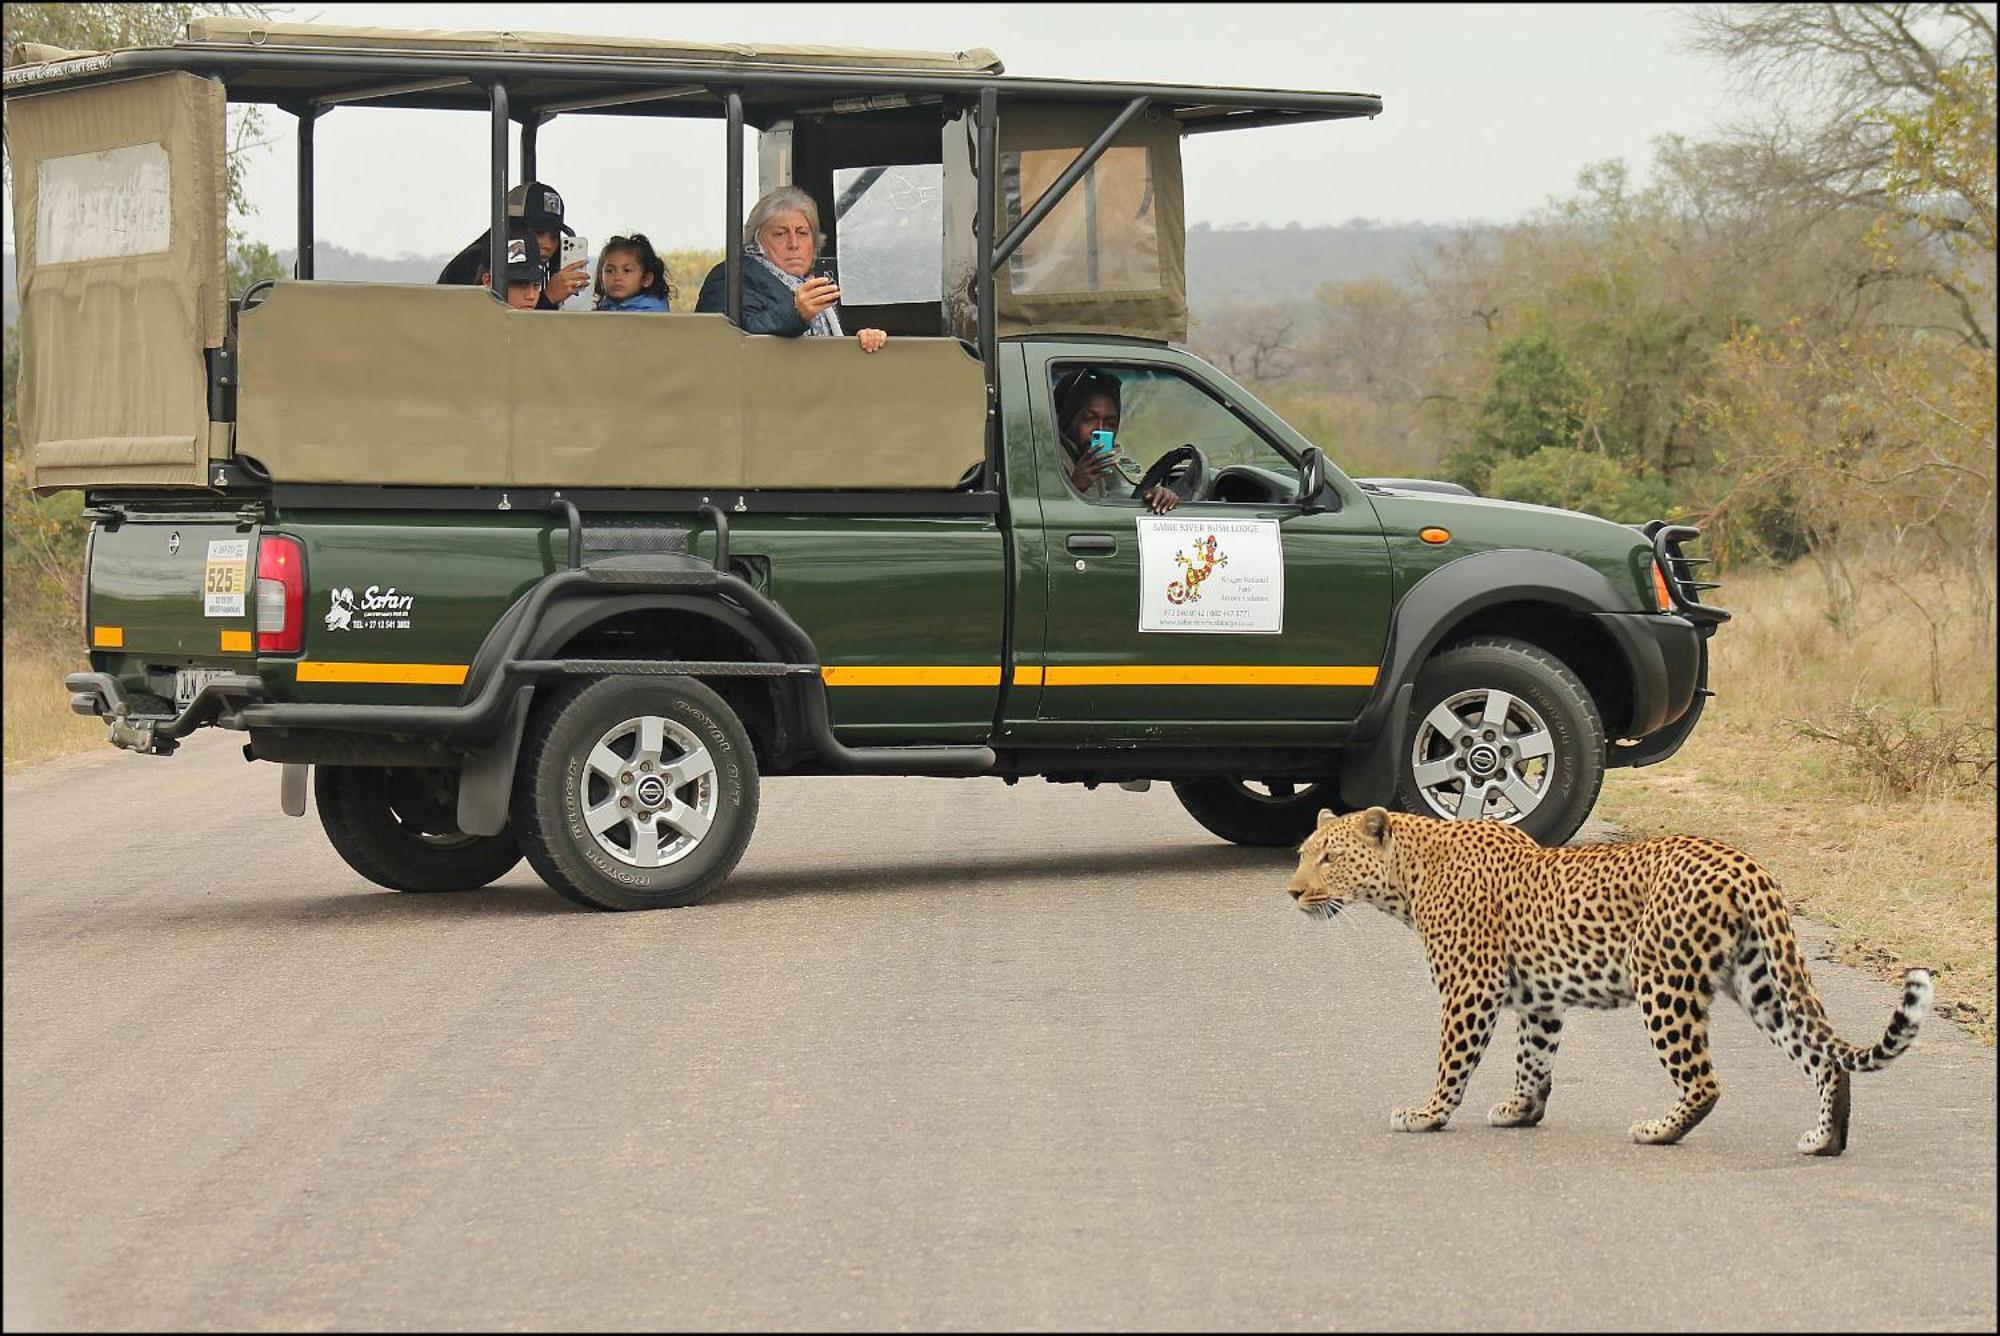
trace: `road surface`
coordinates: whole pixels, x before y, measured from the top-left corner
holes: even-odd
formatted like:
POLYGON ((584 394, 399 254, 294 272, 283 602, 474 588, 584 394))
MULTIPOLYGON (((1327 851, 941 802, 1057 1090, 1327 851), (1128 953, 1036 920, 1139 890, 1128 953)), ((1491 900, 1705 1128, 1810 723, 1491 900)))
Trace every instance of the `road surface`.
MULTIPOLYGON (((7 1328, 1546 1328, 1993 1329, 1995 1324, 1995 1055, 1937 1019, 1892 1069, 1856 1078, 1850 1153, 1810 1160, 1792 1149, 1817 1107, 1807 1081, 1732 1008, 1718 1013, 1719 1108, 1678 1148, 1633 1146, 1626 1126, 1668 1109, 1672 1093, 1633 1012, 1570 1013, 1548 1121, 1533 1131, 1495 1131, 1482 1118, 1511 1082, 1510 1020, 1447 1133, 1393 1134, 1388 1111, 1428 1092, 1436 1005, 1413 934, 1372 912, 1313 924, 1282 893, 1290 857, 1220 845, 1183 814, 1164 785, 1145 795, 1027 782, 868 779, 768 781, 757 835, 733 881, 695 910, 605 916, 570 906, 520 867, 493 890, 444 897, 385 893, 348 872, 316 824, 278 811, 276 767, 242 763, 236 737, 209 733, 169 760, 102 752, 40 766, 6 780, 4 918, 4 1318, 7 1328)), ((1838 1030, 1868 1043, 1888 1020, 1896 987, 1829 962, 1813 969, 1838 1030)))

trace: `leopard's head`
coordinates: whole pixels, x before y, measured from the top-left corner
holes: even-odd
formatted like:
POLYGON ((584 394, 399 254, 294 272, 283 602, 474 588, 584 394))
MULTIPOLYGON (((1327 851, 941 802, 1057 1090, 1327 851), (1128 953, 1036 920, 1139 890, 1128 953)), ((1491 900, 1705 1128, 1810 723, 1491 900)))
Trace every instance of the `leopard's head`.
POLYGON ((1300 860, 1287 888, 1305 914, 1331 920, 1349 903, 1371 903, 1391 914, 1400 913, 1402 898, 1394 883, 1389 853, 1392 834, 1389 815, 1383 807, 1371 807, 1365 811, 1342 816, 1321 810, 1316 828, 1300 847, 1300 860))

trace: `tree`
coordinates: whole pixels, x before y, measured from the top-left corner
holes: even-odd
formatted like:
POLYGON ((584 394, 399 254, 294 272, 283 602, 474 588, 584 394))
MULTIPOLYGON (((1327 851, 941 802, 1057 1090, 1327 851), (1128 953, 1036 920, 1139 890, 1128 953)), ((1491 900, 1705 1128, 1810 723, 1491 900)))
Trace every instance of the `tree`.
POLYGON ((1451 478, 1478 491, 1485 490, 1495 467, 1504 460, 1525 458, 1549 447, 1577 447, 1590 431, 1596 394, 1591 384, 1571 364, 1560 343, 1547 329, 1534 329, 1505 341, 1499 348, 1491 387, 1479 411, 1472 442, 1453 451, 1446 463, 1451 478))
MULTIPOLYGON (((1980 347, 1992 346, 1992 310, 1955 280, 1937 242, 1960 227, 1963 218, 1913 206, 1916 197, 1897 186, 1898 168, 1913 133, 1942 107, 1975 111, 1979 63, 1991 68, 1996 26, 1986 7, 1975 4, 1761 4, 1704 5, 1686 11, 1692 48, 1723 60, 1740 91, 1754 98, 1759 108, 1714 145, 1713 166, 1736 196, 1767 212, 1794 208, 1810 225, 1858 208, 1904 230, 1882 232, 1855 280, 1858 285, 1915 279, 1935 286, 1954 300, 1960 336, 1980 347)), ((1946 138, 1958 141, 1977 160, 1978 116, 1947 114, 1946 138)), ((1984 159, 1992 160, 1991 74, 1984 80, 1984 159)), ((1990 210, 1991 176, 1984 197, 1959 196, 1959 203, 1990 210)))
POLYGON ((1256 384, 1281 379, 1291 372, 1300 319, 1295 307, 1263 302, 1232 302, 1200 320, 1192 342, 1211 360, 1221 365, 1230 375, 1256 384))

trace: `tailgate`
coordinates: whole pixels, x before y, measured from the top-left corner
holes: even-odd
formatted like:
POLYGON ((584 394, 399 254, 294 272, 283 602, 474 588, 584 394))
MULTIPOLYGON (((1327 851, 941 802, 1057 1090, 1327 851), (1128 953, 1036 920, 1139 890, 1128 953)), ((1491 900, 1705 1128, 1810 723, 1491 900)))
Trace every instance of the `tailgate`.
POLYGON ((136 514, 98 520, 92 531, 85 613, 92 650, 144 656, 165 664, 187 661, 251 660, 255 653, 257 527, 234 511, 189 509, 185 511, 136 514))

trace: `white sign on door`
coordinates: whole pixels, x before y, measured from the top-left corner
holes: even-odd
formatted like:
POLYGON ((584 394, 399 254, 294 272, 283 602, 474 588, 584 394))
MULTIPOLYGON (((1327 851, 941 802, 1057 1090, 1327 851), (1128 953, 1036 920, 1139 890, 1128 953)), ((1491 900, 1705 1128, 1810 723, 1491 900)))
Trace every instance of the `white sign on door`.
POLYGON ((1147 517, 1137 520, 1141 560, 1140 632, 1279 633, 1283 630, 1284 562, 1278 521, 1269 519, 1180 519, 1147 517))

